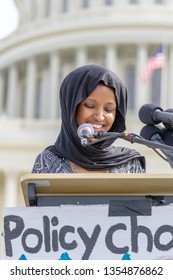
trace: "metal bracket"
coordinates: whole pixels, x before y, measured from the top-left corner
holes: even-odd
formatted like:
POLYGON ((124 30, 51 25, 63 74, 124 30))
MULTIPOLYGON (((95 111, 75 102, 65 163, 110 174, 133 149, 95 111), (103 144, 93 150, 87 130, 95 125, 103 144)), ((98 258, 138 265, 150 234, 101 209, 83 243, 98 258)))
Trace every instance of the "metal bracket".
POLYGON ((32 206, 37 206, 37 200, 36 191, 36 187, 35 183, 31 182, 28 182, 27 187, 28 191, 28 195, 29 205, 32 206))

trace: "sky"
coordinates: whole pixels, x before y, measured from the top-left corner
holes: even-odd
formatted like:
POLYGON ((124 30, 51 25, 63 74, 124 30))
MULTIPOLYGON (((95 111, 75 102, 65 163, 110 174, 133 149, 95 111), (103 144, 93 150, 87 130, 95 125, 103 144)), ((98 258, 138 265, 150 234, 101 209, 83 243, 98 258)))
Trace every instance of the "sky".
POLYGON ((18 25, 18 13, 14 0, 0 0, 0 39, 2 39, 6 37, 16 29, 18 25))

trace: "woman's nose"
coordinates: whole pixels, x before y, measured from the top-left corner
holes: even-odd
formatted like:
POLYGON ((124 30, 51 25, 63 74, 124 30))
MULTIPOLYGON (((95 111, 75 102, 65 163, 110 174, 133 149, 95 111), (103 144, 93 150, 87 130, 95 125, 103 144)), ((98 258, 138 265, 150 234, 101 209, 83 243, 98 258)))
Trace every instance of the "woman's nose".
POLYGON ((103 110, 98 110, 93 114, 94 118, 98 121, 101 121, 105 119, 104 112, 103 110))

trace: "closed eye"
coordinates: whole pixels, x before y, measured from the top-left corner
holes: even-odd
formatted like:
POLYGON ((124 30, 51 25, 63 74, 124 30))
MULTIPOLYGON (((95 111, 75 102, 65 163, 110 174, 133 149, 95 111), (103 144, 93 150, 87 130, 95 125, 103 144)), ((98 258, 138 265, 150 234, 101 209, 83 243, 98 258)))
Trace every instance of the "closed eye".
POLYGON ((116 109, 114 108, 106 108, 105 111, 109 113, 115 112, 116 109))
POLYGON ((94 105, 92 104, 85 104, 83 105, 87 108, 94 108, 94 105))

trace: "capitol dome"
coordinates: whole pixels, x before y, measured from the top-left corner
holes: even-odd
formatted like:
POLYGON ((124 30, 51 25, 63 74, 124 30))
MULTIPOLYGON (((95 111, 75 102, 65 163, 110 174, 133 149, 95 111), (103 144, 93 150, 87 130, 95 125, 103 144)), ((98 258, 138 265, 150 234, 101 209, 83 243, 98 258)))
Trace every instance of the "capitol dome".
MULTIPOLYGON (((67 73, 75 68, 85 64, 100 64, 109 68, 117 74, 128 88, 128 104, 127 129, 138 134, 143 125, 138 118, 138 112, 141 106, 146 103, 156 103, 164 109, 170 108, 173 104, 173 81, 172 77, 173 65, 173 1, 169 0, 58 0, 15 0, 19 13, 19 25, 15 32, 0 41, 0 161, 0 202, 1 214, 4 207, 23 206, 24 202, 20 186, 20 178, 22 174, 30 173, 36 156, 43 149, 55 142, 60 126, 60 110, 58 98, 58 90, 61 82, 67 73), (163 68, 154 71, 152 78, 145 82, 141 81, 140 75, 145 68, 149 59, 160 46, 163 47, 165 59, 163 68)), ((151 149, 139 145, 133 146, 148 158, 148 172, 171 172, 171 168, 151 149)), ((131 145, 131 143, 123 143, 123 145, 131 145)))

